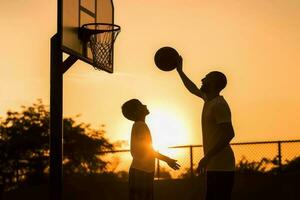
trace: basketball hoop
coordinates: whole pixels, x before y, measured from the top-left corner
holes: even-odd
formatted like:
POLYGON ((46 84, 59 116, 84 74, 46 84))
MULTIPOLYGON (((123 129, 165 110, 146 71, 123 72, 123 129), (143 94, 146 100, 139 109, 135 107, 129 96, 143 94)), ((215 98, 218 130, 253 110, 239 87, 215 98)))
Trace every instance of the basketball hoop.
POLYGON ((85 24, 80 28, 79 32, 79 36, 83 42, 87 43, 88 47, 90 47, 93 58, 93 67, 96 69, 100 70, 107 69, 111 69, 113 66, 113 50, 114 42, 119 33, 121 29, 121 27, 117 25, 113 24, 105 23, 88 23, 90 24, 85 24))

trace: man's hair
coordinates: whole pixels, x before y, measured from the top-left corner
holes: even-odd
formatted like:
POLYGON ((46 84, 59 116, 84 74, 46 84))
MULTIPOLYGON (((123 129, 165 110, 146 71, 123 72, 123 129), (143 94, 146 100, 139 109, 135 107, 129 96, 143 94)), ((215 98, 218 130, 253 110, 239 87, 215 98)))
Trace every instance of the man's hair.
POLYGON ((217 71, 213 71, 209 73, 213 76, 215 87, 215 89, 219 91, 219 92, 225 88, 227 84, 227 79, 225 75, 221 72, 217 71))
POLYGON ((122 113, 124 117, 130 120, 135 121, 137 120, 138 114, 138 109, 141 104, 141 102, 137 99, 132 99, 130 100, 129 100, 122 105, 122 113))

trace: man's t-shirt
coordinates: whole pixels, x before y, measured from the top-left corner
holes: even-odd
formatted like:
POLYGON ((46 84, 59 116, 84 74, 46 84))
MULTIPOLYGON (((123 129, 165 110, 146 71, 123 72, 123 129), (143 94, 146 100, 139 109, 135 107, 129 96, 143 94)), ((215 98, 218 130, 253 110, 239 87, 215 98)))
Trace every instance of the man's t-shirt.
POLYGON ((134 123, 132 128, 131 135, 131 142, 130 147, 131 145, 130 151, 133 158, 132 162, 131 167, 132 168, 147 172, 154 172, 155 168, 155 162, 154 151, 152 147, 152 140, 151 136, 150 131, 146 123, 141 121, 139 121, 134 123))
MULTIPOLYGON (((231 123, 231 114, 230 109, 226 101, 222 96, 219 96, 209 101, 204 103, 202 114, 202 127, 203 141, 204 155, 213 148, 220 139, 220 132, 217 131, 219 124, 224 123, 231 123)), ((229 144, 228 146, 212 157, 208 164, 207 169, 209 171, 235 171, 235 161, 234 154, 229 144)))

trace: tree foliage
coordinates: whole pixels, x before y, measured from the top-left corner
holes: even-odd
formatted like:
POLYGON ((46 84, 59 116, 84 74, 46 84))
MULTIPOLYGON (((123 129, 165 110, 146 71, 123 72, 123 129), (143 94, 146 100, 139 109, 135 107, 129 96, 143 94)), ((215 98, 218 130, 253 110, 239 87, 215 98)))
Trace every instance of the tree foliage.
POLYGON ((269 161, 267 158, 263 158, 259 161, 249 161, 244 157, 242 157, 242 158, 236 166, 237 171, 243 173, 262 173, 266 172, 266 168, 269 161))
POLYGON ((300 172, 300 156, 293 158, 295 159, 290 160, 286 160, 286 163, 285 163, 280 166, 279 165, 278 155, 272 159, 264 158, 263 158, 259 161, 249 161, 244 157, 240 160, 236 167, 237 171, 242 173, 261 174, 263 173, 268 174, 277 174, 283 172, 289 172, 287 173, 294 172, 300 172))
POLYGON ((65 173, 97 173, 105 171, 107 166, 108 162, 102 160, 100 156, 104 153, 101 153, 108 150, 113 150, 114 145, 112 144, 104 137, 105 131, 101 130, 97 130, 91 129, 89 125, 82 123, 76 124, 74 120, 70 118, 66 118, 64 121, 64 169, 65 173))
MULTIPOLYGON (((2 182, 8 177, 14 177, 17 181, 23 177, 37 176, 41 176, 49 172, 49 138, 50 134, 49 129, 49 120, 50 114, 47 106, 45 106, 41 100, 39 100, 31 106, 22 106, 20 111, 8 111, 6 117, 0 121, 0 169, 2 182)), ((91 128, 89 124, 81 123, 76 123, 74 119, 70 118, 64 118, 63 123, 64 137, 63 135, 64 157, 63 161, 65 173, 97 173, 105 171, 109 163, 101 159, 102 151, 109 150, 113 150, 114 146, 105 136, 105 132, 103 129, 97 130, 91 128)))

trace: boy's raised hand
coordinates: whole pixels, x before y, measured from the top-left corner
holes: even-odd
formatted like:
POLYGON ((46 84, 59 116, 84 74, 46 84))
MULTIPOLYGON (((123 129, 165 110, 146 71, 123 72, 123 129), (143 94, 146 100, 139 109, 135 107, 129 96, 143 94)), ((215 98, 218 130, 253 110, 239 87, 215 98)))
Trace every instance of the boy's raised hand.
POLYGON ((169 166, 170 167, 175 170, 176 170, 180 169, 180 165, 176 162, 178 161, 170 158, 167 162, 167 163, 169 166))

